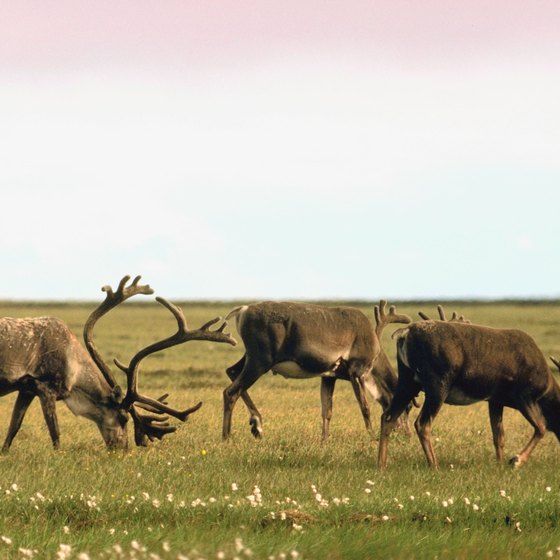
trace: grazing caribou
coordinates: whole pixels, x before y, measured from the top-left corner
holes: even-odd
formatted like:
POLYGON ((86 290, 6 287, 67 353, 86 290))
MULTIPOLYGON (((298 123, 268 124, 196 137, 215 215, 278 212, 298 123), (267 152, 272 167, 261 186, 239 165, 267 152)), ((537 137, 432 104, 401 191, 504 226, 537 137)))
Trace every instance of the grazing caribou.
POLYGON ((129 417, 133 418, 136 445, 146 445, 148 439, 161 438, 177 429, 167 423, 167 414, 183 421, 200 407, 201 403, 185 410, 177 410, 166 406, 166 395, 154 400, 137 391, 138 368, 141 360, 154 352, 190 340, 211 340, 236 344, 231 336, 223 332, 225 323, 215 331, 209 328, 221 319, 214 319, 195 331, 188 331, 182 311, 162 298, 155 299, 171 311, 180 327, 176 335, 147 346, 135 355, 128 366, 115 362, 127 374, 127 390, 125 395, 116 381, 110 369, 101 357, 95 346, 92 335, 95 323, 103 315, 132 296, 139 294, 152 294, 153 290, 147 285, 139 285, 140 275, 127 287, 130 277, 126 276, 121 281, 115 293, 109 285, 102 288, 107 294, 105 300, 89 317, 84 328, 84 339, 89 355, 65 323, 55 317, 21 318, 0 318, 0 395, 18 391, 7 435, 2 450, 8 450, 21 425, 28 407, 35 397, 39 398, 53 445, 58 449, 60 437, 55 407, 56 400, 63 400, 74 414, 84 416, 96 423, 108 448, 126 448, 128 440, 126 426, 129 417), (150 414, 140 413, 138 409, 148 410, 150 414))
POLYGON ((433 321, 424 316, 424 320, 398 330, 394 335, 397 339, 398 385, 390 407, 382 414, 378 459, 380 468, 386 468, 388 440, 396 421, 419 391, 425 392, 425 402, 415 422, 415 427, 429 465, 434 468, 438 466, 431 440, 431 425, 443 404, 466 405, 481 401, 488 401, 490 419, 497 460, 502 463, 504 456, 503 408, 508 407, 519 410, 534 428, 534 434, 524 449, 509 461, 515 467, 522 467, 548 428, 560 439, 560 388, 549 370, 544 356, 530 336, 520 330, 492 328, 469 323, 461 317, 451 321, 433 321))
MULTIPOLYGON (((322 377, 323 438, 327 438, 329 421, 332 413, 332 393, 334 389, 334 379, 350 379, 367 427, 371 427, 369 407, 365 393, 367 386, 386 407, 390 399, 390 385, 393 381, 370 376, 381 348, 379 339, 370 321, 360 310, 350 307, 329 307, 312 304, 277 302, 263 302, 239 307, 231 311, 225 319, 235 318, 238 331, 245 345, 245 354, 238 362, 226 370, 232 384, 224 390, 223 440, 229 439, 231 431, 231 419, 234 406, 240 395, 249 410, 251 431, 256 438, 262 437, 262 416, 254 404, 247 391, 258 378, 270 370, 287 378, 297 378, 322 377)), ((383 306, 383 315, 378 317, 379 332, 390 322, 409 323, 410 317, 395 314, 393 306, 387 317, 383 306)))

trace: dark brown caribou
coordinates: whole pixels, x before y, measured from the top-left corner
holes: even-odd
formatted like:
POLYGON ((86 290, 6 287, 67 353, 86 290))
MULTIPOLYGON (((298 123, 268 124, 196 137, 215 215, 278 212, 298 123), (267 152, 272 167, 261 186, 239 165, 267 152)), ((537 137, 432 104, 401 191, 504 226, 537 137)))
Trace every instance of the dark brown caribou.
POLYGON ((508 407, 519 410, 534 429, 534 434, 524 449, 509 461, 514 467, 522 467, 548 428, 560 438, 560 389, 549 369, 543 354, 529 335, 520 330, 492 328, 469 323, 461 318, 450 321, 423 320, 401 329, 394 334, 397 340, 398 384, 391 406, 382 414, 378 459, 380 468, 386 468, 388 440, 396 421, 414 397, 422 390, 425 394, 425 402, 414 424, 429 465, 436 469, 438 465, 431 440, 431 425, 443 404, 466 405, 480 401, 487 401, 497 460, 502 463, 504 456, 503 408, 508 407))
POLYGON ((161 438, 177 428, 168 424, 166 414, 183 421, 200 407, 201 403, 185 410, 176 410, 166 405, 167 394, 156 400, 141 394, 137 390, 138 368, 141 360, 154 352, 190 340, 211 340, 236 344, 231 336, 223 332, 226 323, 213 332, 209 327, 221 319, 214 319, 195 331, 188 331, 182 311, 162 298, 155 298, 173 313, 179 327, 178 332, 173 336, 150 345, 137 353, 128 366, 116 363, 127 375, 126 394, 117 383, 113 374, 98 352, 93 341, 93 327, 100 317, 132 296, 140 294, 152 294, 153 290, 147 285, 139 285, 139 275, 127 286, 130 277, 125 276, 114 293, 110 286, 105 286, 106 299, 89 317, 84 328, 84 338, 88 353, 63 321, 53 317, 23 318, 0 318, 0 395, 18 391, 3 451, 8 450, 21 425, 28 407, 35 397, 39 398, 53 445, 58 449, 60 437, 55 405, 57 400, 63 400, 74 414, 84 416, 96 423, 107 446, 111 448, 127 448, 127 426, 129 416, 134 420, 136 445, 146 445, 148 439, 161 438), (148 410, 147 415, 138 409, 148 410))
MULTIPOLYGON (((251 431, 255 437, 262 437, 262 416, 254 404, 247 391, 259 377, 269 371, 287 378, 297 378, 322 377, 323 438, 328 437, 328 427, 332 412, 332 396, 335 379, 345 379, 351 382, 367 427, 371 427, 369 407, 366 396, 367 388, 386 408, 392 395, 391 386, 395 380, 376 376, 373 368, 381 349, 379 338, 369 319, 358 309, 345 306, 330 307, 312 304, 284 302, 264 302, 235 308, 225 319, 235 318, 238 331, 245 345, 245 355, 226 371, 232 382, 224 391, 223 439, 228 439, 231 432, 231 419, 234 406, 240 395, 249 410, 251 431)), ((383 301, 382 312, 377 314, 379 334, 389 322, 409 323, 411 319, 404 315, 396 315, 393 306, 387 316, 383 301)), ((386 363, 380 365, 385 376, 386 363)))

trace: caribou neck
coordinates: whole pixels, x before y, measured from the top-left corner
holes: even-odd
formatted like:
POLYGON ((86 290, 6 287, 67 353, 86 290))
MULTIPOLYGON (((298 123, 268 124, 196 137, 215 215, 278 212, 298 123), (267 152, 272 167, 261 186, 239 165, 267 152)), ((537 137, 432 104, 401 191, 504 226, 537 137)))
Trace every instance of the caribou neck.
POLYGON ((112 389, 88 355, 84 352, 80 350, 79 354, 68 359, 74 362, 72 369, 73 372, 68 394, 64 399, 65 403, 72 412, 77 415, 86 417, 98 422, 102 421, 104 404, 109 403, 112 395, 112 389))
POLYGON ((538 401, 544 417, 545 417, 547 428, 554 433, 560 441, 560 387, 551 375, 549 388, 542 397, 538 401))

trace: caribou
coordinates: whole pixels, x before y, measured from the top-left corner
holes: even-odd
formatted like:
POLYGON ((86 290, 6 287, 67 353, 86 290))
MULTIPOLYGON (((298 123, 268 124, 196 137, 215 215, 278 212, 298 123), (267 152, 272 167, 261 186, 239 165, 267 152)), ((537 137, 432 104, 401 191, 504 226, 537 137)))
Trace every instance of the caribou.
POLYGON ((207 340, 235 344, 235 340, 224 331, 226 322, 212 331, 211 327, 220 321, 219 317, 208 322, 196 330, 188 330, 186 320, 181 309, 160 297, 155 299, 171 312, 178 324, 178 333, 139 350, 127 366, 116 360, 114 364, 126 374, 127 382, 126 392, 119 386, 113 373, 98 351, 93 339, 93 328, 99 318, 129 298, 141 294, 154 294, 149 285, 139 285, 140 275, 128 285, 130 277, 126 275, 120 282, 116 291, 109 286, 102 287, 107 297, 90 315, 85 324, 83 334, 87 352, 66 324, 59 319, 52 317, 22 318, 0 318, 0 395, 18 391, 6 438, 2 450, 7 452, 20 428, 27 410, 34 398, 38 396, 54 449, 60 448, 60 436, 55 403, 62 399, 72 412, 95 422, 108 448, 126 448, 128 444, 127 425, 129 418, 133 418, 135 443, 141 446, 175 431, 176 427, 169 424, 169 415, 183 422, 200 407, 202 402, 184 410, 178 410, 167 406, 168 393, 154 400, 138 392, 138 378, 140 361, 155 352, 191 340, 207 340))
POLYGON ((323 440, 328 437, 329 424, 332 414, 332 397, 336 379, 345 379, 351 382, 367 428, 371 429, 370 413, 365 390, 370 391, 385 409, 389 405, 395 383, 394 372, 387 366, 388 360, 380 363, 379 369, 375 371, 375 364, 381 352, 380 336, 383 329, 388 323, 410 323, 410 317, 396 314, 393 306, 386 315, 384 301, 376 312, 377 331, 364 313, 355 308, 345 306, 329 307, 307 303, 275 302, 268 301, 235 308, 226 316, 226 320, 235 319, 237 330, 245 345, 245 353, 239 361, 225 371, 232 382, 224 391, 224 411, 222 436, 225 441, 230 437, 233 409, 240 395, 249 411, 251 432, 256 439, 262 437, 262 417, 247 391, 267 371, 294 379, 321 377, 321 393, 323 424, 322 430, 323 440))
POLYGON ((451 321, 446 321, 440 312, 440 321, 434 321, 421 314, 423 320, 398 330, 393 335, 397 341, 398 382, 393 401, 381 417, 381 430, 378 453, 378 464, 383 470, 386 466, 389 437, 399 417, 421 390, 425 393, 425 401, 414 425, 429 466, 437 469, 438 464, 431 440, 431 426, 443 404, 466 405, 487 400, 497 462, 504 462, 504 445, 503 410, 507 407, 519 410, 534 429, 533 435, 522 451, 510 459, 510 464, 517 468, 523 466, 547 430, 552 430, 560 440, 560 389, 548 367, 544 356, 532 338, 522 330, 502 329, 473 324, 455 315, 451 321))

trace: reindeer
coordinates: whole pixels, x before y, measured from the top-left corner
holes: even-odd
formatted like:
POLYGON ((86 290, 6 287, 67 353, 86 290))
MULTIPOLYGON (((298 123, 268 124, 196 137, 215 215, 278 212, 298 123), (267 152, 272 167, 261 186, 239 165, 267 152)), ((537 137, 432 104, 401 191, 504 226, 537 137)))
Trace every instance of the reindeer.
MULTIPOLYGON (((369 319, 360 310, 349 307, 328 307, 311 304, 276 302, 264 302, 234 308, 225 319, 235 318, 238 331, 245 344, 246 352, 238 362, 225 371, 233 383, 224 390, 224 412, 222 436, 224 440, 229 438, 231 431, 231 419, 234 406, 240 396, 249 410, 251 431, 256 438, 262 437, 262 417, 247 392, 257 379, 270 370, 285 377, 298 379, 318 376, 322 378, 321 394, 323 422, 323 440, 328 436, 329 423, 332 413, 332 396, 336 379, 345 379, 351 382, 367 428, 371 428, 370 414, 365 391, 368 386, 382 405, 387 406, 391 395, 390 387, 394 382, 383 368, 383 376, 370 375, 381 350, 380 341, 369 319)), ((379 335, 387 323, 394 322, 407 323, 411 320, 408 316, 395 314, 393 306, 387 316, 382 301, 382 313, 376 312, 379 335)))
POLYGON ((388 440, 395 423, 412 399, 422 390, 425 394, 424 405, 414 424, 429 466, 437 469, 438 465, 431 440, 431 425, 443 404, 466 405, 485 400, 488 404, 495 451, 498 462, 504 462, 504 448, 503 410, 506 406, 520 411, 534 429, 534 434, 524 449, 509 461, 516 468, 523 466, 548 428, 560 439, 560 388, 548 368, 544 356, 530 336, 522 331, 511 329, 498 329, 469 323, 462 316, 446 322, 440 312, 441 321, 433 321, 423 315, 424 320, 410 325, 394 333, 397 340, 398 382, 396 391, 390 406, 382 415, 378 459, 379 468, 386 468, 388 440))
POLYGON ((126 448, 128 441, 126 426, 129 416, 133 418, 136 445, 142 445, 175 431, 176 427, 168 425, 168 414, 184 422, 188 416, 200 408, 202 402, 185 410, 176 410, 166 405, 167 394, 155 400, 139 393, 137 387, 139 365, 142 359, 155 352, 191 340, 210 340, 235 344, 235 340, 224 332, 225 322, 216 331, 209 328, 221 319, 213 319, 197 330, 189 331, 182 310, 162 298, 155 299, 173 314, 179 326, 175 335, 150 345, 136 353, 127 367, 116 360, 116 365, 125 372, 127 379, 126 394, 117 383, 113 374, 98 352, 93 340, 93 327, 99 318, 124 301, 138 294, 152 294, 153 290, 147 285, 139 285, 140 275, 127 286, 130 276, 124 276, 115 292, 108 286, 102 287, 107 297, 90 315, 84 327, 84 336, 87 352, 64 322, 54 317, 24 318, 0 318, 0 395, 18 391, 7 435, 2 450, 8 450, 21 425, 27 410, 34 398, 38 396, 54 449, 59 448, 60 438, 55 406, 56 400, 63 400, 74 414, 86 417, 96 423, 108 448, 126 448), (140 408, 150 413, 139 413, 140 408))

